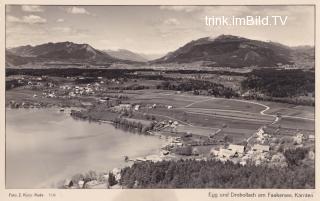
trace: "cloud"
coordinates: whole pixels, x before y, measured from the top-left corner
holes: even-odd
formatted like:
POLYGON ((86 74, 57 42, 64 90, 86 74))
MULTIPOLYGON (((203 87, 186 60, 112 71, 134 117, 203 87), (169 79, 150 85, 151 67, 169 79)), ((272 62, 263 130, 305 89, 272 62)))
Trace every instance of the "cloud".
POLYGON ((8 17, 7 15, 7 20, 8 22, 17 23, 35 24, 42 24, 47 22, 47 20, 46 19, 36 15, 32 15, 24 16, 21 18, 20 18, 13 16, 9 15, 8 17))
POLYGON ((54 27, 50 28, 49 32, 55 35, 68 35, 68 37, 72 37, 81 38, 89 37, 88 30, 84 29, 79 29, 72 27, 61 26, 57 27, 54 27))
POLYGON ((44 10, 42 7, 33 5, 24 5, 21 7, 22 11, 29 12, 43 12, 44 10))
POLYGON ((59 23, 66 21, 62 18, 60 18, 55 21, 57 22, 61 22, 59 23))
POLYGON ((163 10, 181 11, 184 12, 192 12, 196 11, 201 10, 202 6, 160 6, 160 9, 163 10))
POLYGON ((53 27, 52 29, 55 31, 65 33, 71 33, 72 31, 73 30, 69 27, 53 27))
POLYGON ((36 15, 27 15, 29 16, 25 16, 23 17, 23 21, 24 23, 33 24, 39 24, 46 23, 47 21, 46 19, 36 15))
POLYGON ((67 8, 67 12, 73 14, 85 14, 90 15, 90 14, 85 8, 79 7, 70 7, 72 8, 67 8))
POLYGON ((165 25, 179 25, 180 24, 179 20, 178 20, 175 18, 168 18, 170 19, 166 19, 163 23, 165 25))

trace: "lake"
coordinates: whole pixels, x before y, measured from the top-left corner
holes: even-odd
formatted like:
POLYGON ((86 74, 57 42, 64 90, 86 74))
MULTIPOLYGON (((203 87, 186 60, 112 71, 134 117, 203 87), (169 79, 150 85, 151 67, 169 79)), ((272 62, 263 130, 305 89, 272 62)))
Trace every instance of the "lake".
POLYGON ((158 154, 164 141, 154 136, 149 136, 130 133, 119 129, 115 129, 113 125, 105 123, 100 124, 79 120, 75 120, 66 113, 60 112, 56 109, 6 109, 6 188, 55 188, 58 181, 62 180, 78 173, 85 173, 91 170, 102 172, 110 170, 116 167, 122 167, 126 165, 124 161, 124 156, 131 158, 153 154, 158 154))

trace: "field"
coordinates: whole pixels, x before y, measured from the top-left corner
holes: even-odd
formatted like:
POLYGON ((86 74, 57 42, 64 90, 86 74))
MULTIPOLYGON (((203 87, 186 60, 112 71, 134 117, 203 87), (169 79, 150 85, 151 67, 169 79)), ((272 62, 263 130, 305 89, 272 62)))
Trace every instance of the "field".
MULTIPOLYGON (((107 77, 93 81, 98 87, 94 94, 88 94, 75 97, 65 97, 71 91, 64 91, 61 86, 70 85, 73 89, 77 86, 87 87, 87 83, 80 84, 76 82, 77 77, 63 77, 56 71, 57 75, 47 77, 40 87, 17 87, 6 91, 6 104, 13 99, 16 102, 28 102, 41 103, 45 106, 56 105, 62 107, 67 106, 84 107, 83 103, 89 103, 94 106, 92 109, 88 110, 85 116, 92 119, 111 120, 118 115, 108 112, 108 106, 98 101, 102 98, 108 97, 108 105, 124 104, 139 105, 139 110, 133 110, 131 118, 142 120, 153 120, 160 121, 169 120, 176 121, 179 125, 173 131, 169 129, 164 130, 172 133, 190 133, 197 136, 203 136, 208 137, 213 135, 217 139, 222 139, 227 136, 231 137, 235 143, 239 143, 250 138, 257 130, 263 126, 270 126, 285 129, 291 129, 293 134, 299 131, 303 131, 314 132, 314 107, 310 106, 302 106, 284 103, 252 100, 246 100, 234 98, 225 98, 212 96, 196 95, 191 91, 178 91, 157 89, 157 87, 163 80, 147 79, 138 78, 141 73, 145 73, 149 76, 154 74, 152 71, 150 75, 145 72, 128 72, 133 78, 124 78, 114 72, 116 78, 107 77), (48 98, 41 95, 45 91, 55 91, 57 95, 63 94, 63 97, 48 98), (46 84, 50 82, 56 85, 52 88, 47 88, 46 84)), ((12 75, 7 77, 7 81, 22 79, 22 75, 12 75)), ((31 76, 24 76, 25 80, 33 80, 37 77, 31 76)), ((93 82, 90 88, 95 88, 93 82)), ((170 77, 169 72, 165 76, 170 77)), ((177 76, 175 73, 171 76, 177 76)))
POLYGON ((276 103, 227 99, 202 96, 196 96, 186 93, 180 93, 169 91, 142 90, 128 102, 142 105, 153 104, 157 104, 158 108, 148 109, 141 109, 141 112, 145 112, 149 114, 167 119, 176 120, 182 125, 176 128, 175 132, 188 132, 195 135, 208 136, 218 131, 214 138, 221 139, 227 136, 231 136, 235 142, 241 142, 247 139, 251 136, 261 127, 271 125, 286 128, 291 128, 294 132, 306 130, 314 132, 314 119, 298 119, 301 117, 314 117, 313 107, 305 106, 297 106, 289 104, 276 103), (283 117, 279 119, 276 118, 276 114, 281 110, 283 117), (171 110, 167 108, 168 105, 173 106, 171 110))

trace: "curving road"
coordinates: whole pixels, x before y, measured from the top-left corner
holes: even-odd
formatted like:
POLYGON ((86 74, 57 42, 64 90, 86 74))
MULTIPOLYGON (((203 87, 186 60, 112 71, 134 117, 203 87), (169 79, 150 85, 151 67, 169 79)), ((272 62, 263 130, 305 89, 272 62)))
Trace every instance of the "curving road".
MULTIPOLYGON (((247 103, 258 105, 266 108, 260 112, 261 115, 273 117, 274 119, 275 120, 271 123, 273 124, 279 121, 279 117, 275 116, 277 115, 266 114, 264 113, 270 109, 270 107, 261 103, 258 103, 250 101, 244 100, 232 99, 218 98, 215 97, 208 99, 194 102, 183 107, 186 108, 187 108, 195 104, 205 102, 216 99, 226 100, 231 101, 235 101, 247 103)), ((232 110, 214 109, 209 109, 211 110, 222 111, 231 112, 229 111, 234 112, 246 114, 249 114, 249 112, 247 112, 236 110, 232 110)), ((254 114, 256 113, 251 113, 254 114)))
MULTIPOLYGON (((273 124, 279 121, 280 118, 276 115, 268 114, 264 113, 267 112, 270 108, 270 107, 264 104, 251 101, 245 100, 234 99, 218 98, 214 97, 208 99, 194 102, 183 107, 186 108, 187 108, 195 104, 205 102, 216 99, 232 101, 236 101, 241 102, 253 104, 261 106, 265 108, 264 110, 260 111, 260 114, 265 116, 269 116, 274 118, 274 122, 271 124, 273 124)), ((305 120, 314 121, 314 119, 310 118, 294 116, 282 115, 282 117, 289 118, 300 119, 305 120)), ((214 109, 206 109, 208 110, 225 111, 229 112, 231 111, 239 113, 241 113, 246 114, 244 113, 251 114, 248 112, 247 112, 236 110, 232 110, 214 109)), ((254 113, 252 113, 252 114, 256 114, 254 113)))

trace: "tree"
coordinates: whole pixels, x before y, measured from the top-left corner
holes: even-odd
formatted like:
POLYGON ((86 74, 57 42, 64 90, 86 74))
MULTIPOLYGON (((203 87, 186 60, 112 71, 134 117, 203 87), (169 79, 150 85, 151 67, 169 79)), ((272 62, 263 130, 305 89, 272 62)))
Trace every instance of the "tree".
POLYGON ((110 186, 116 185, 117 183, 116 179, 113 173, 109 172, 108 178, 108 182, 110 186))
POLYGON ((228 143, 232 143, 233 142, 233 138, 231 136, 227 135, 225 136, 224 137, 224 142, 228 143))
POLYGON ((309 151, 305 148, 297 148, 295 149, 289 149, 284 152, 284 155, 286 158, 289 166, 297 166, 299 165, 301 160, 303 160, 308 152, 309 151))

